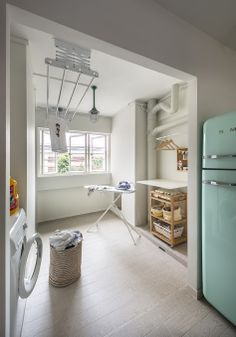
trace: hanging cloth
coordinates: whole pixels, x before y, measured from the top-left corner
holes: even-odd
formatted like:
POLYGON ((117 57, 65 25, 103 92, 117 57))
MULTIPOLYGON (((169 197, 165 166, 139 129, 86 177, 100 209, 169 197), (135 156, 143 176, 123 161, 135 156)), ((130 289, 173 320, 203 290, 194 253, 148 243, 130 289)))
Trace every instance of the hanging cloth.
POLYGON ((62 117, 57 116, 53 115, 49 115, 48 118, 48 125, 50 132, 51 144, 51 148, 53 152, 57 152, 62 153, 68 152, 66 138, 67 124, 67 120, 62 117))

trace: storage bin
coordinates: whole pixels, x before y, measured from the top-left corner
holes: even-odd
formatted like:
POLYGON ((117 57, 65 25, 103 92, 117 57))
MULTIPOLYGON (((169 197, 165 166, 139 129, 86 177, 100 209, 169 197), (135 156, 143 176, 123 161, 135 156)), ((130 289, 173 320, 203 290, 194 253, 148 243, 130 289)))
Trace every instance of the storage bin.
POLYGON ((50 258, 49 281, 50 284, 56 287, 64 287, 69 285, 78 280, 81 274, 81 267, 82 245, 82 241, 75 246, 61 251, 56 250, 54 247, 50 246, 50 258))
POLYGON ((186 198, 186 194, 182 192, 172 192, 159 189, 157 189, 152 192, 154 198, 157 198, 169 201, 170 201, 172 197, 173 201, 178 201, 185 200, 186 198))
MULTIPOLYGON (((170 226, 167 225, 162 223, 157 222, 153 222, 154 227, 157 232, 163 235, 169 239, 171 238, 171 231, 170 226)), ((174 231, 174 238, 176 238, 181 237, 183 233, 184 227, 183 225, 176 225, 174 231)))
POLYGON ((162 207, 158 206, 154 206, 151 208, 151 212, 153 216, 159 217, 163 217, 163 212, 162 207))
MULTIPOLYGON (((163 218, 168 221, 171 221, 172 219, 172 213, 170 207, 165 207, 162 209, 163 213, 163 218)), ((181 208, 180 207, 176 207, 178 208, 174 209, 174 221, 178 221, 182 219, 181 210, 181 208)))

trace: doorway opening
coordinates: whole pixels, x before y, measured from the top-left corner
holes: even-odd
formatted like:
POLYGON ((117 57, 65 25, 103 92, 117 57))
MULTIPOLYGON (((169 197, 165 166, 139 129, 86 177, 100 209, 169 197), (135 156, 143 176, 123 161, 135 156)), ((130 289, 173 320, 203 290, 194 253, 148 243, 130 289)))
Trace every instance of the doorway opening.
MULTIPOLYGON (((191 227, 191 217, 186 216, 193 205, 187 206, 188 195, 192 191, 188 187, 188 181, 191 168, 192 144, 190 138, 190 125, 189 120, 195 111, 196 79, 192 76, 155 62, 138 57, 130 53, 51 22, 43 26, 38 17, 34 27, 22 23, 22 18, 11 25, 11 70, 26 69, 26 86, 25 117, 24 129, 20 129, 26 140, 26 162, 22 161, 23 173, 27 167, 27 173, 23 180, 13 157, 11 161, 11 175, 18 180, 21 204, 26 210, 32 233, 37 229, 44 237, 46 259, 41 272, 42 289, 45 290, 49 260, 49 251, 48 238, 55 229, 74 228, 79 224, 84 231, 100 216, 96 213, 103 211, 112 203, 112 195, 104 190, 88 195, 88 190, 83 186, 118 186, 120 182, 126 181, 134 186, 134 193, 123 195, 119 207, 125 219, 143 235, 183 264, 180 267, 185 282, 188 267, 187 254, 187 244, 191 245, 187 234, 191 227), (100 112, 97 123, 91 123, 89 112, 93 106, 92 90, 89 89, 78 111, 76 111, 76 102, 71 102, 72 111, 76 113, 68 128, 66 136, 68 151, 63 155, 53 152, 47 117, 47 83, 48 79, 45 58, 55 58, 55 39, 79 46, 91 51, 91 65, 100 75, 92 83, 97 86, 96 97, 96 107, 100 112), (172 110, 173 103, 177 98, 176 108, 172 110)), ((131 257, 127 232, 116 233, 115 227, 121 225, 115 213, 110 213, 105 221, 100 224, 101 231, 95 234, 85 234, 91 240, 85 250, 89 256, 89 263, 99 255, 104 259, 102 252, 106 253, 114 246, 118 257, 117 242, 122 242, 121 247, 131 257), (97 239, 96 253, 91 253, 91 247, 97 239)), ((70 93, 76 85, 76 77, 72 70, 64 80, 63 69, 55 68, 50 74, 50 107, 65 110, 70 99, 70 93)), ((147 254, 134 270, 127 264, 134 274, 140 276, 137 270, 145 264, 152 254, 159 255, 158 265, 164 257, 156 247, 149 252, 145 242, 139 253, 147 254)), ((21 145, 13 135, 20 125, 13 117, 11 127, 11 149, 16 152, 21 151, 21 145)), ((18 75, 12 71, 12 101, 19 99, 16 94, 23 83, 18 75)), ((30 309, 32 300, 28 299, 29 308, 26 312, 26 331, 30 331, 30 309)), ((19 115, 20 106, 16 102, 11 111, 12 116, 19 115)), ((81 87, 77 86, 78 95, 82 93, 81 87)), ((88 87, 85 76, 82 83, 88 87)), ((56 316, 55 307, 50 313, 56 316)), ((43 296, 39 304, 43 307, 43 296)))

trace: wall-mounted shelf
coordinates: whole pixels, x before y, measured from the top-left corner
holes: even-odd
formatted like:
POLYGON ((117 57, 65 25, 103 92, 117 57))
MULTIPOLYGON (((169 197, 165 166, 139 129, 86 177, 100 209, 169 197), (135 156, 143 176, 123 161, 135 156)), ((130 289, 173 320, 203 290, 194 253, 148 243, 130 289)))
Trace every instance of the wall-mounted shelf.
POLYGON ((163 179, 152 179, 154 180, 149 180, 137 181, 137 183, 142 184, 149 186, 162 188, 165 189, 172 189, 170 190, 176 189, 183 188, 187 187, 187 182, 183 181, 175 181, 163 179))

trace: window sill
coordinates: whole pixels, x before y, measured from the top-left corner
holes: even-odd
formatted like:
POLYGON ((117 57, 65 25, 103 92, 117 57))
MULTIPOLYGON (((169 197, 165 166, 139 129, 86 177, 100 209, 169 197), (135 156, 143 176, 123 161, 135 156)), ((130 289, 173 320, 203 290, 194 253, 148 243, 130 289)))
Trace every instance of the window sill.
POLYGON ((75 176, 83 176, 100 175, 110 175, 111 173, 111 171, 101 172, 98 171, 94 172, 82 172, 80 173, 78 172, 66 174, 44 174, 46 175, 39 174, 38 173, 37 178, 52 178, 59 177, 61 178, 75 176))
POLYGON ((69 189, 82 188, 87 185, 109 185, 111 182, 111 172, 96 172, 92 173, 71 174, 63 175, 49 175, 47 176, 43 175, 37 177, 37 191, 41 191, 65 189, 69 189))

